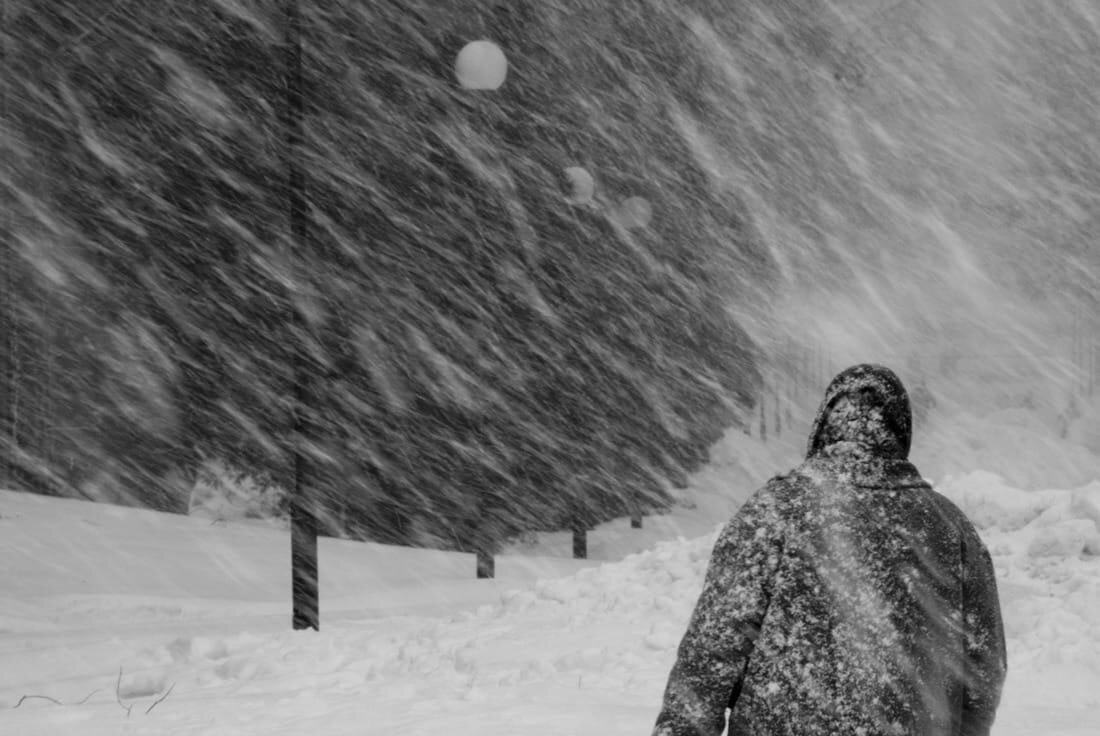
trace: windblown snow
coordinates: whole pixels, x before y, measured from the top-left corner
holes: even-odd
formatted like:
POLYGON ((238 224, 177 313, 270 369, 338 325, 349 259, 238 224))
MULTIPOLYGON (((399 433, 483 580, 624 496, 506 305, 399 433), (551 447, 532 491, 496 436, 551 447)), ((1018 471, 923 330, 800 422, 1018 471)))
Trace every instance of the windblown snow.
MULTIPOLYGON (((551 536, 515 546, 497 560, 498 579, 477 582, 471 556, 323 539, 321 545, 322 631, 289 631, 289 543, 284 530, 0 491, 0 734, 434 734, 493 736, 522 732, 572 736, 649 733, 678 642, 698 593, 717 527, 764 473, 781 468, 778 450, 732 434, 693 484, 688 505, 632 531, 624 520, 591 533, 592 553, 613 561, 575 561, 560 555, 563 539, 551 536)), ((1023 490, 989 470, 946 474, 937 485, 977 524, 994 557, 1008 637, 1009 678, 994 733, 998 736, 1100 734, 1100 480, 1070 489, 1023 490)))

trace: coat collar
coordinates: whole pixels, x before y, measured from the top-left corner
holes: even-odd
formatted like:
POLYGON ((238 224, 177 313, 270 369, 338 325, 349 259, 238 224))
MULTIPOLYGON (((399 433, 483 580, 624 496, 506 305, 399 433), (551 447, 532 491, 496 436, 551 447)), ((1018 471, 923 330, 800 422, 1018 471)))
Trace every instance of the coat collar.
POLYGON ((923 487, 931 487, 909 460, 894 458, 885 458, 859 454, 824 455, 818 454, 808 459, 793 472, 807 478, 817 484, 829 482, 864 488, 897 489, 923 487))

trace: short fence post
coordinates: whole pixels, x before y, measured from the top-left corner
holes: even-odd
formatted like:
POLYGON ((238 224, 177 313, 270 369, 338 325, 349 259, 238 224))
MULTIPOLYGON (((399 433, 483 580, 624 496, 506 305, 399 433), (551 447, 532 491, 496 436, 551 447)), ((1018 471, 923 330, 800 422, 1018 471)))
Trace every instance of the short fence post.
POLYGON ((492 552, 484 549, 479 549, 476 553, 476 577, 479 579, 490 579, 495 577, 495 558, 492 552))
POLYGON ((587 531, 584 526, 579 524, 574 526, 573 533, 573 559, 587 559, 587 531))

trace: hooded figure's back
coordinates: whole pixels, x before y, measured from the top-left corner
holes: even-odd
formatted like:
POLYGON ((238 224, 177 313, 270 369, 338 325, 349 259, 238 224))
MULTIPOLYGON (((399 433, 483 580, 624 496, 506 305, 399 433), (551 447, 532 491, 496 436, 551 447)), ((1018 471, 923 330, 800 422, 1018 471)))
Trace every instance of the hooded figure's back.
POLYGON ((729 705, 729 736, 839 734, 937 736, 943 734, 988 734, 1005 676, 1004 638, 991 561, 972 525, 952 503, 932 490, 906 458, 912 436, 908 399, 898 378, 884 367, 863 365, 844 371, 830 385, 812 429, 806 462, 787 475, 776 478, 751 497, 723 531, 716 544, 702 592, 671 673, 655 734, 718 736, 729 705))

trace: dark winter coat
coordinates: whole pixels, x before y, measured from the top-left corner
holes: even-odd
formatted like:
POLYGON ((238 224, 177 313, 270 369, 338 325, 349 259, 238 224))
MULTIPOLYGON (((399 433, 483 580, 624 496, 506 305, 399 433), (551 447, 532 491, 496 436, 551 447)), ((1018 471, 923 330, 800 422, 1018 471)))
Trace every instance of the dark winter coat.
POLYGON ((1006 672, 1004 635, 991 559, 973 526, 956 506, 933 490, 906 459, 911 437, 910 408, 900 380, 884 367, 862 365, 843 372, 831 383, 811 433, 807 461, 754 494, 723 529, 713 551, 702 592, 678 652, 654 732, 655 736, 719 736, 729 707, 729 736, 835 736, 840 734, 930 736, 989 734, 1006 672))

